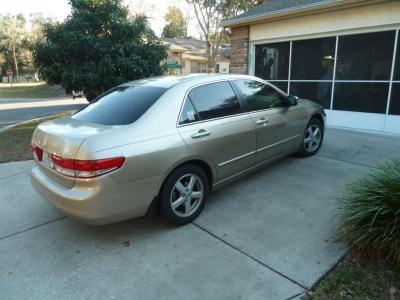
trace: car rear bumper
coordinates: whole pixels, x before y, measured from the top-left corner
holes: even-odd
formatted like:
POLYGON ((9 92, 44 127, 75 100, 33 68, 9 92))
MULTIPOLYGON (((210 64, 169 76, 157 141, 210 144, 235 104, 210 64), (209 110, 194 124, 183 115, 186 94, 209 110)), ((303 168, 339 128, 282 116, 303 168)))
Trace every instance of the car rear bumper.
POLYGON ((157 194, 160 183, 160 177, 152 178, 129 184, 119 185, 115 182, 109 174, 88 180, 76 181, 73 187, 67 187, 54 180, 42 170, 43 166, 33 165, 31 172, 31 181, 36 190, 46 198, 51 203, 57 207, 66 214, 87 223, 95 225, 102 225, 145 215, 150 204, 157 194))

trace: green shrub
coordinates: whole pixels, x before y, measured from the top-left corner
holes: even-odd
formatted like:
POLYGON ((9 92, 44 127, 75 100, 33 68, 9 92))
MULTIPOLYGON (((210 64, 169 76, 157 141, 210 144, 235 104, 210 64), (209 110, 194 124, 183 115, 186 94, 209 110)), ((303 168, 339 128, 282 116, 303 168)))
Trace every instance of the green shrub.
POLYGON ((343 231, 342 236, 349 241, 351 246, 363 256, 368 257, 382 258, 388 261, 396 264, 400 264, 400 160, 394 160, 381 166, 354 184, 349 185, 343 199, 342 207, 343 211, 343 231))

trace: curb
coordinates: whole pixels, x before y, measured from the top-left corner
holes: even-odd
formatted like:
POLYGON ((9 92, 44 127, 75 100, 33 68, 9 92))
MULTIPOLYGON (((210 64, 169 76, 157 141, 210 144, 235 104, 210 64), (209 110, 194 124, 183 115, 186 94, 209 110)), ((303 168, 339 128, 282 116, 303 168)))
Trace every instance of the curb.
POLYGON ((48 115, 48 116, 41 117, 27 120, 19 122, 14 124, 8 125, 2 128, 0 128, 0 133, 7 131, 15 127, 26 124, 48 118, 49 116, 53 116, 52 115, 48 115))

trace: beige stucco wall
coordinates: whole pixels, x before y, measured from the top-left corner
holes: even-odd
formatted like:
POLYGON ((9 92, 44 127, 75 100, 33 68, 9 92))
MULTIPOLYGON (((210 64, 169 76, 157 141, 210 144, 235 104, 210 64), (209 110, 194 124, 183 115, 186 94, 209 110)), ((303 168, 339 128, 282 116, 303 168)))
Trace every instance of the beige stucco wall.
POLYGON ((378 28, 393 28, 393 26, 400 26, 400 1, 391 1, 382 3, 345 9, 334 11, 303 16, 289 19, 277 20, 272 22, 256 24, 250 26, 250 41, 253 42, 259 40, 289 39, 290 38, 319 34, 323 35, 331 33, 342 32, 348 31, 350 33, 354 30, 360 33, 360 28, 364 28, 367 32, 371 27, 378 28))
POLYGON ((190 74, 191 72, 191 60, 187 59, 185 59, 185 66, 186 67, 182 68, 182 74, 185 75, 190 74))
POLYGON ((219 64, 219 72, 221 73, 225 73, 225 74, 229 73, 229 68, 230 62, 228 61, 218 61, 215 63, 219 64))

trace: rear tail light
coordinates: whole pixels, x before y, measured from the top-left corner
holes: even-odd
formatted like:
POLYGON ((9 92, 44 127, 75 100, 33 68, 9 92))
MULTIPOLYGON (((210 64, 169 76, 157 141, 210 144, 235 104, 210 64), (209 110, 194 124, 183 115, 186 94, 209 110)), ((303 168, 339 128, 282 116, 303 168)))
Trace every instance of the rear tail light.
POLYGON ((59 173, 67 176, 79 178, 90 178, 99 176, 117 169, 121 167, 125 161, 124 157, 109 158, 105 159, 93 160, 83 160, 67 159, 53 154, 49 155, 40 148, 35 146, 32 146, 35 158, 39 161, 45 164, 59 173))
POLYGON ((42 149, 38 147, 32 146, 33 154, 35 158, 39 161, 42 161, 43 154, 43 150, 42 149))

